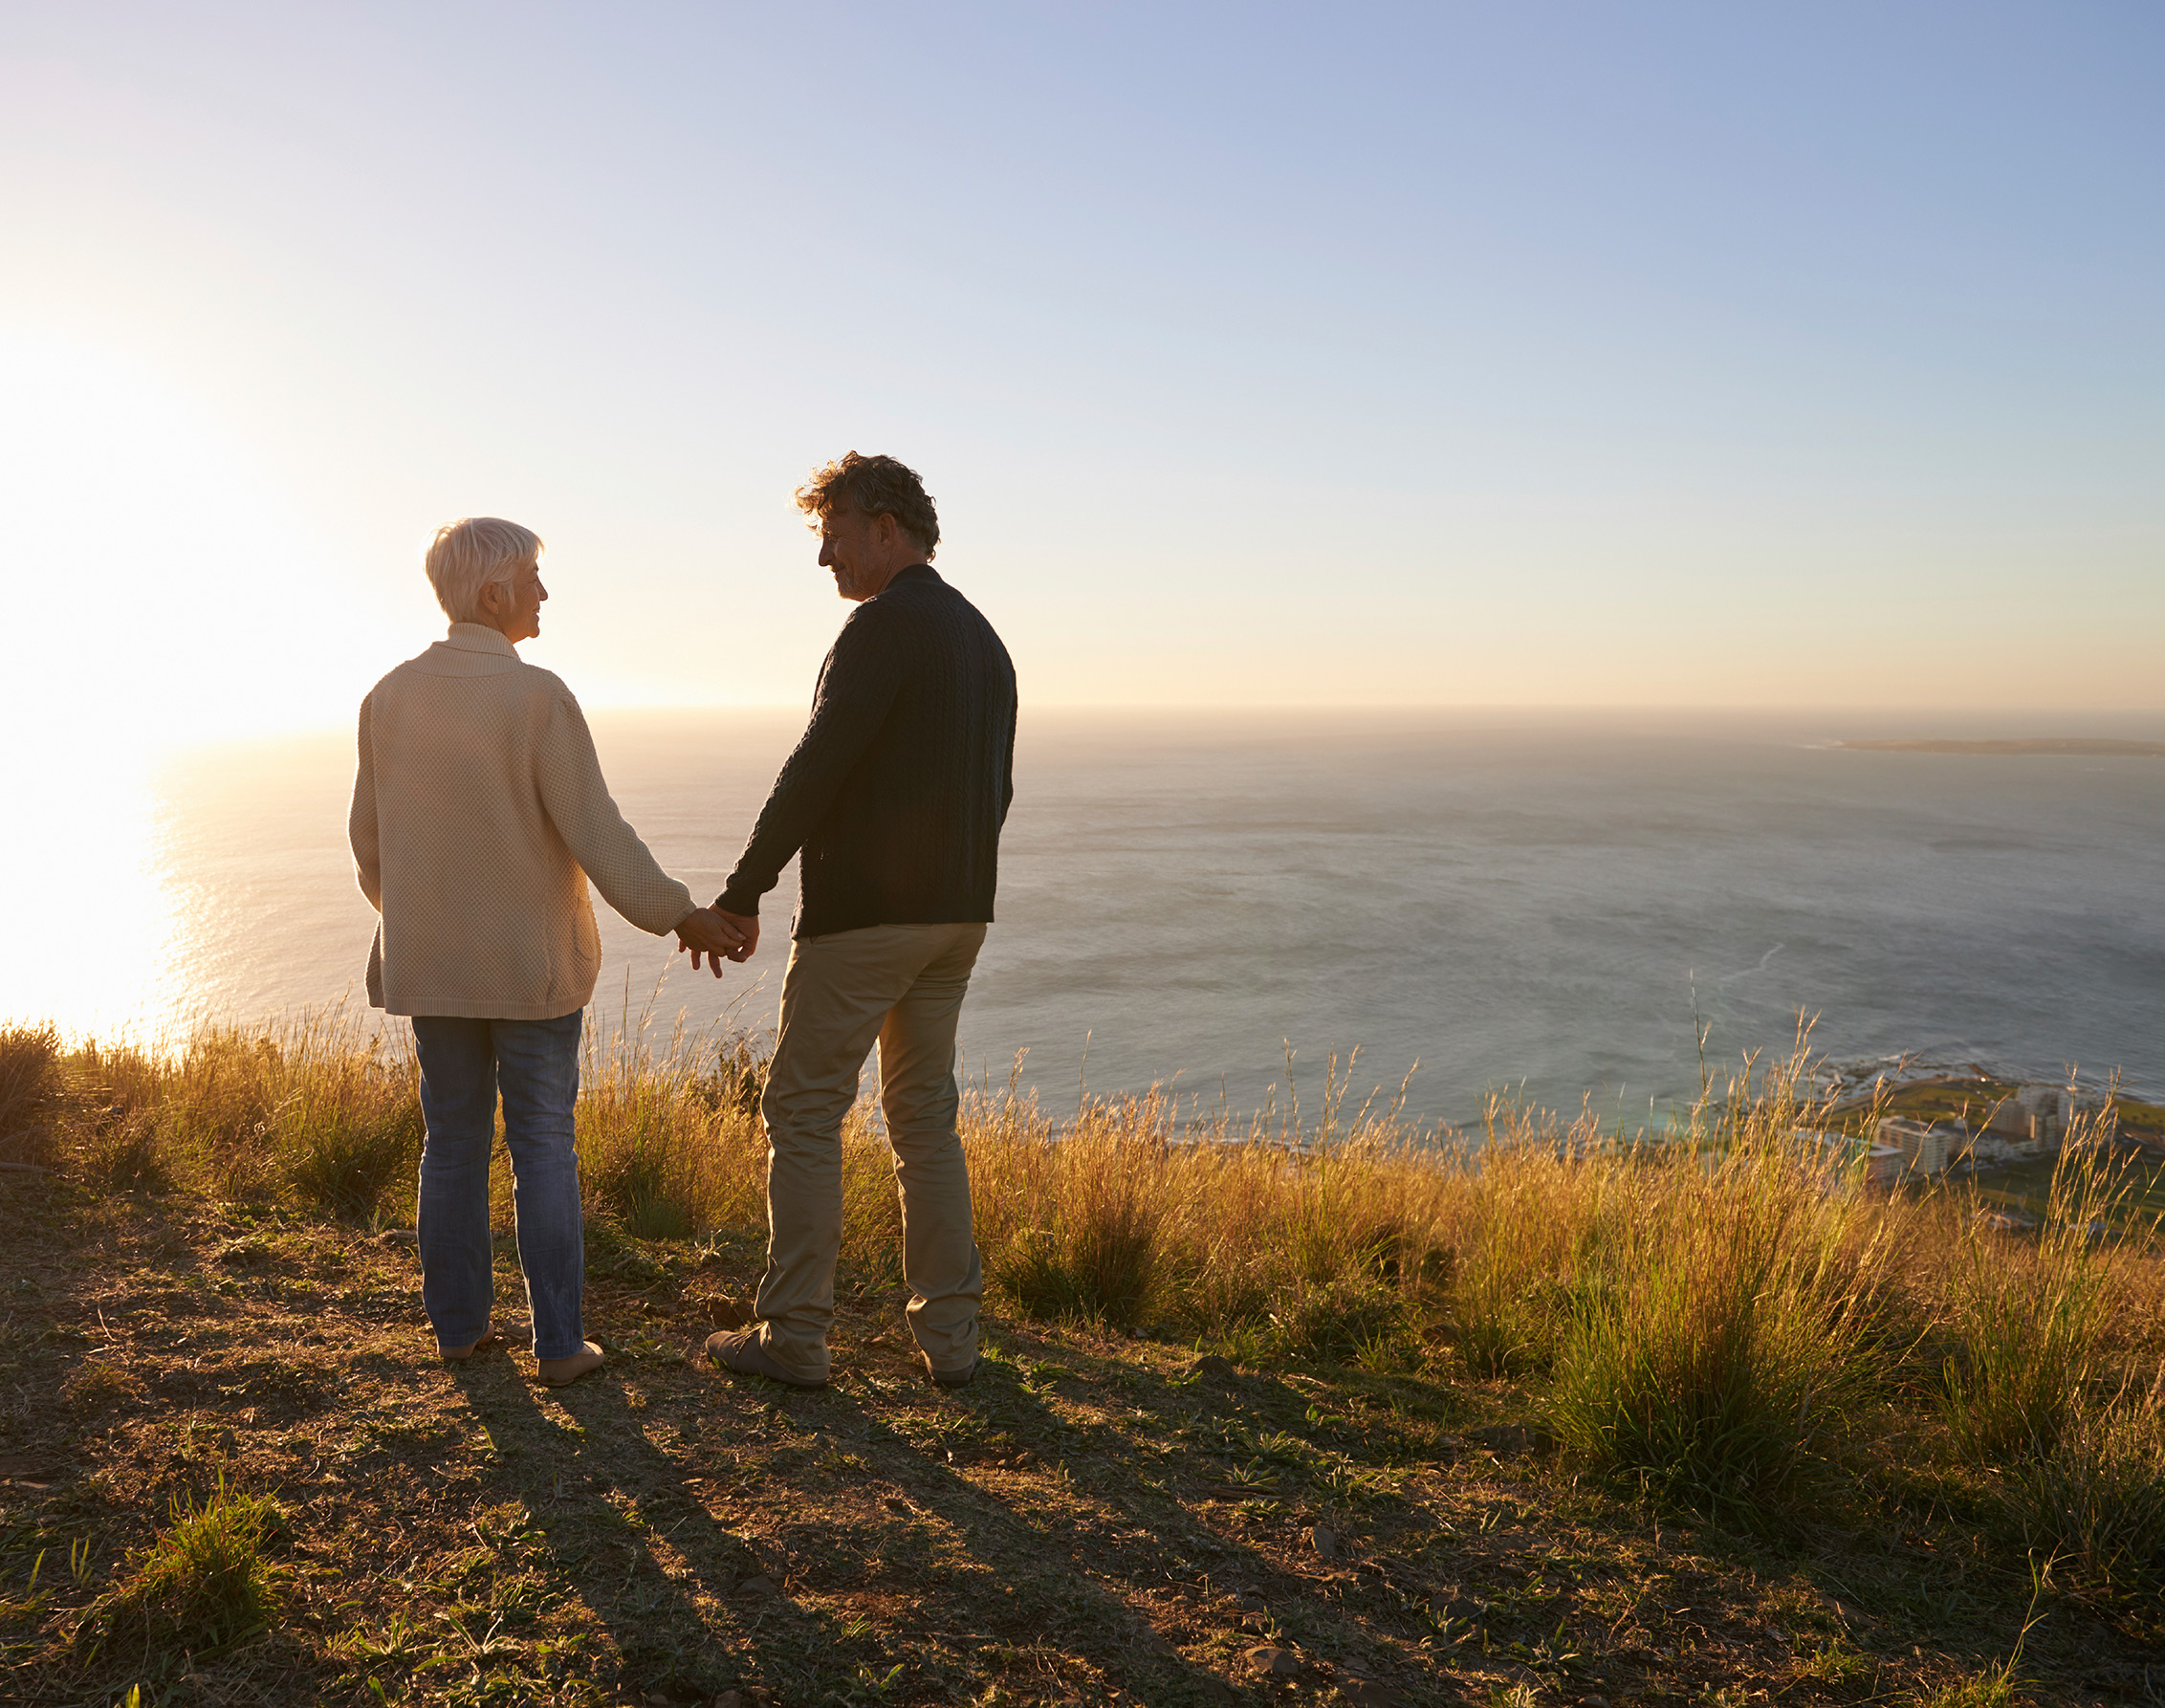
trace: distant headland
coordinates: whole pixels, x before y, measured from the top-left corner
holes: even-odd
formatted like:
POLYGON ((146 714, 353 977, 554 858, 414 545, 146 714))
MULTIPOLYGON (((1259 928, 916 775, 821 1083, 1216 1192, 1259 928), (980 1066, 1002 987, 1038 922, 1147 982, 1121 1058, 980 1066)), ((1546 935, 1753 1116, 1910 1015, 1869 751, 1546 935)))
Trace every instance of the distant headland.
POLYGON ((1901 738, 1848 740, 1833 744, 1847 750, 1971 755, 2165 757, 2165 741, 2068 737, 1984 739, 1901 738))

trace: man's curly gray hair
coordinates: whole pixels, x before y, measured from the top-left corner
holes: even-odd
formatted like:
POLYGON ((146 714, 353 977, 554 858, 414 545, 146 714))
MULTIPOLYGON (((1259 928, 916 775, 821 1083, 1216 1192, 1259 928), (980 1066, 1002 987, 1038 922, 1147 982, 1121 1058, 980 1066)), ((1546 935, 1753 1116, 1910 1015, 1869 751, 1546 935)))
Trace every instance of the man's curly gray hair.
POLYGON ((935 507, 916 472, 890 455, 864 456, 851 449, 840 459, 816 470, 796 494, 796 503, 816 525, 838 510, 853 512, 869 519, 889 514, 924 553, 928 561, 934 557, 940 531, 935 507))

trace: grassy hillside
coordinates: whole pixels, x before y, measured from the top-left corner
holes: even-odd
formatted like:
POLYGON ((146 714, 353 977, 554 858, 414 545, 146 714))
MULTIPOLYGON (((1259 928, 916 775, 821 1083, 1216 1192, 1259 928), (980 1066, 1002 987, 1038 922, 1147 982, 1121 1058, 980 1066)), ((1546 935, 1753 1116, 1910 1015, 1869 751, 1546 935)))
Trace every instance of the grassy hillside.
MULTIPOLYGON (((1309 1107, 1196 1130, 1162 1097, 1098 1103, 1058 1128, 1015 1098, 973 1099, 967 1126, 992 1298, 987 1373, 957 1394, 924 1383, 902 1323, 890 1165, 862 1117, 847 1144, 849 1215, 835 1387, 804 1395, 700 1369, 698 1340, 742 1316, 762 1246, 756 1055, 744 1044, 614 1049, 590 1063, 580 1131, 589 1212, 590 1322, 612 1363, 574 1389, 536 1390, 522 1350, 445 1368, 421 1319, 409 1220, 419 1132, 411 1062, 324 1028, 207 1034, 171 1060, 0 1033, 5 1395, 0 1416, 0 1698, 29 1702, 1882 1702, 2143 1701, 2165 1633, 2165 1273, 2151 1238, 2095 1244, 2082 1231, 2126 1189, 2101 1147, 2076 1146, 2047 1188, 2054 1217, 2034 1237, 1991 1232, 1964 1193, 1870 1197, 1788 1148, 1791 1128, 1822 1121, 1793 1062, 1695 1110, 1689 1142, 1653 1147, 1499 1106, 1477 1156, 1427 1148, 1330 1081, 1309 1107)), ((499 1323, 516 1329, 520 1291, 508 1237, 499 1248, 499 1323)))

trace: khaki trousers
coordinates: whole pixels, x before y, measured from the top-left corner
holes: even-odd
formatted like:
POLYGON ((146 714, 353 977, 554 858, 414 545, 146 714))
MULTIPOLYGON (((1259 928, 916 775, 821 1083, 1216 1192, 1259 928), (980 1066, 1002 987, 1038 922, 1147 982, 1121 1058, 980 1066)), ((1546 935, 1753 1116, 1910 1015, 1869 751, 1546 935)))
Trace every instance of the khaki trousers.
POLYGON ((904 1274, 913 1295, 906 1312, 914 1337, 936 1370, 969 1369, 975 1362, 982 1275, 973 1231, 968 1170, 956 1124, 958 1091, 953 1067, 958 1013, 987 928, 982 924, 878 926, 798 940, 793 947, 783 988, 778 1036, 761 1106, 769 1147, 770 1249, 755 1305, 764 1350, 795 1377, 822 1382, 829 1374, 827 1334, 834 1317, 834 1277, 842 1225, 842 1126, 856 1098, 863 1063, 877 1041, 880 1091, 902 1208, 904 1274))

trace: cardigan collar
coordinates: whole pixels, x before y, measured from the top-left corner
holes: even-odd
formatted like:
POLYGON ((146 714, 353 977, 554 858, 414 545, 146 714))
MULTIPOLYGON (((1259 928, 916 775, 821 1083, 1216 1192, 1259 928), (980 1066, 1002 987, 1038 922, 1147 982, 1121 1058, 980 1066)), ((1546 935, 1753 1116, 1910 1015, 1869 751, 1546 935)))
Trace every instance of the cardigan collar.
POLYGON ((512 642, 500 631, 487 624, 468 622, 450 624, 444 645, 457 650, 478 653, 492 653, 515 659, 518 655, 512 642))

